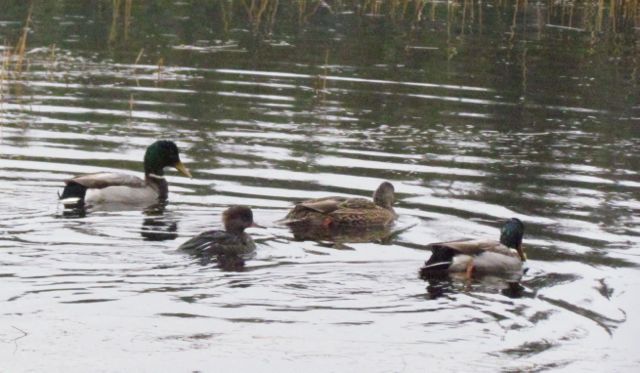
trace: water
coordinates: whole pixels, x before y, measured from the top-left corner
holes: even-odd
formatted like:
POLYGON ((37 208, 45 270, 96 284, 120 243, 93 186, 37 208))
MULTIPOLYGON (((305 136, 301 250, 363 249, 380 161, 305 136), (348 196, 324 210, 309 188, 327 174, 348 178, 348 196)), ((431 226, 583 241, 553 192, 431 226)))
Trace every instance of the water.
MULTIPOLYGON (((637 371, 640 360, 637 355, 640 217, 640 132, 638 28, 628 19, 605 16, 599 22, 594 7, 551 8, 531 1, 525 9, 489 3, 480 6, 428 4, 422 20, 396 19, 339 10, 312 14, 301 28, 293 10, 281 10, 274 22, 249 27, 243 7, 227 9, 227 26, 217 4, 192 8, 188 3, 134 3, 125 36, 123 8, 113 27, 111 1, 84 5, 69 1, 43 1, 34 6, 23 73, 3 74, 0 107, 0 315, 0 371, 179 371, 309 369, 328 371, 421 371, 439 368, 460 371, 637 371), (356 243, 345 246, 294 240, 288 230, 275 224, 296 200, 333 194, 368 196, 383 179, 396 185, 401 234, 388 244, 356 243), (65 216, 56 196, 65 179, 80 173, 108 170, 139 173, 145 147, 159 137, 175 140, 195 179, 169 172, 170 200, 168 206, 143 209, 93 209, 84 216, 65 216), (497 238, 500 221, 514 215, 525 221, 528 268, 520 294, 510 294, 503 280, 488 278, 468 283, 459 279, 429 284, 417 278, 418 269, 429 256, 422 244, 473 236, 497 238), (203 230, 220 227, 220 213, 230 204, 250 204, 257 222, 267 228, 249 230, 258 243, 258 253, 244 272, 226 272, 176 251, 179 244, 203 230)), ((4 6, 0 27, 5 53, 16 43, 27 13, 26 5, 18 2, 4 6)))

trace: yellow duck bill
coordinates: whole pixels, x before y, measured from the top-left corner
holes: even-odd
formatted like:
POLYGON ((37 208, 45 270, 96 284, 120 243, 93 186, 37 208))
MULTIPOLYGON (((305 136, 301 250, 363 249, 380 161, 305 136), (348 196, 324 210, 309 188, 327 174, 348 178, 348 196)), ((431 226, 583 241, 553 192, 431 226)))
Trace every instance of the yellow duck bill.
POLYGON ((190 178, 192 178, 192 176, 190 172, 184 165, 182 162, 179 162, 174 165, 174 166, 181 174, 190 178))

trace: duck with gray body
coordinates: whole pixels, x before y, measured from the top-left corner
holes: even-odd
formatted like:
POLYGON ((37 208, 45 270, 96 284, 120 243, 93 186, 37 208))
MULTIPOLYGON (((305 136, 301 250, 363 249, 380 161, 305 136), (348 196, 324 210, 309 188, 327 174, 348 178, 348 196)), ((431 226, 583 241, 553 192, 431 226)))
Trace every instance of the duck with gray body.
POLYGON ((232 206, 223 212, 222 219, 225 230, 212 230, 201 233, 182 244, 178 249, 188 252, 193 255, 202 259, 203 264, 215 259, 221 266, 226 267, 230 265, 234 267, 240 267, 244 266, 244 259, 254 253, 256 246, 252 239, 244 230, 250 227, 257 227, 253 220, 253 214, 250 208, 245 206, 232 206))
POLYGON ((144 180, 127 174, 106 172, 83 175, 65 181, 66 185, 60 199, 65 206, 82 206, 86 204, 113 203, 151 203, 164 200, 168 197, 168 184, 164 176, 164 167, 173 167, 186 176, 191 177, 189 170, 182 164, 176 144, 171 141, 160 140, 155 142, 147 148, 144 158, 144 168, 145 176, 144 180))
POLYGON ((432 255, 419 272, 422 278, 428 278, 454 272, 465 272, 469 278, 474 274, 508 274, 521 273, 526 256, 522 248, 522 241, 524 233, 524 225, 518 218, 511 218, 502 226, 500 241, 485 239, 462 240, 429 244, 428 248, 432 250, 432 255))

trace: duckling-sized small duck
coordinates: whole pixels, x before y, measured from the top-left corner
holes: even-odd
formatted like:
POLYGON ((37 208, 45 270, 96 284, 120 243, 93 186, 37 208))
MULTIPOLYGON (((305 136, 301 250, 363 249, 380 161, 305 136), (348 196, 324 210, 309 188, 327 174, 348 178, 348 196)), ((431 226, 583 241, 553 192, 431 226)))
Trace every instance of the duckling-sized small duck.
POLYGON ((220 266, 226 269, 236 269, 244 266, 244 257, 254 253, 256 246, 252 239, 244 230, 250 227, 259 227, 253 220, 253 214, 251 209, 246 206, 232 206, 223 212, 222 219, 225 230, 214 230, 206 231, 192 238, 181 245, 178 250, 183 250, 201 258, 203 263, 207 263, 211 260, 215 258, 220 266))
POLYGON ((362 198, 328 197, 300 202, 291 210, 282 222, 288 225, 304 225, 336 229, 340 228, 373 227, 381 227, 391 224, 397 217, 392 205, 395 201, 393 184, 385 181, 376 190, 373 195, 373 201, 362 198))
POLYGON ((83 175, 65 181, 66 185, 60 199, 65 206, 82 206, 86 203, 150 203, 167 199, 168 193, 168 184, 164 177, 164 167, 174 167, 183 175, 191 177, 189 170, 180 161, 178 146, 172 141, 161 140, 153 143, 147 148, 144 158, 144 168, 145 176, 144 180, 128 174, 105 172, 83 175))
POLYGON ((461 272, 466 274, 467 278, 471 278, 475 274, 496 274, 521 273, 526 256, 522 247, 522 241, 524 233, 524 225, 518 218, 510 218, 501 229, 500 241, 483 239, 469 240, 461 240, 448 242, 434 243, 428 246, 433 254, 420 270, 420 277, 429 278, 440 276, 447 273, 461 272))

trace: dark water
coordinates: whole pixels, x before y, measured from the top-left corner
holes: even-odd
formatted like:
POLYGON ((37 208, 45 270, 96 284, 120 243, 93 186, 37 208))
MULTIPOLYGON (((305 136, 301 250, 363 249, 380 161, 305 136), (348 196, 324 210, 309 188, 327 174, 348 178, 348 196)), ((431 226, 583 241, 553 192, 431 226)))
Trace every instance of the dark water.
POLYGON ((112 2, 41 1, 34 7, 21 74, 9 52, 17 43, 28 12, 26 2, 3 2, 0 26, 4 66, 0 75, 0 371, 211 371, 224 369, 358 371, 637 371, 640 296, 640 155, 639 27, 620 10, 599 12, 596 6, 553 7, 530 1, 526 8, 492 2, 428 3, 419 21, 411 9, 387 17, 349 7, 305 13, 303 22, 289 3, 250 26, 241 3, 135 2, 128 17, 124 0, 114 23, 112 2), (332 194, 368 196, 382 179, 392 181, 398 193, 399 228, 408 228, 389 244, 359 243, 341 247, 293 240, 291 233, 276 224, 295 200, 332 194), (185 179, 170 171, 170 202, 164 209, 95 209, 82 217, 66 218, 56 196, 64 179, 76 174, 106 170, 139 173, 145 147, 158 138, 175 139, 195 179, 185 179), (525 222, 529 271, 522 281, 523 291, 514 298, 500 279, 427 283, 417 278, 418 269, 429 254, 420 245, 463 237, 496 237, 501 220, 515 215, 525 222), (251 229, 259 250, 245 272, 224 272, 175 251, 182 242, 203 230, 220 226, 219 215, 229 204, 248 204, 264 229, 251 229))

